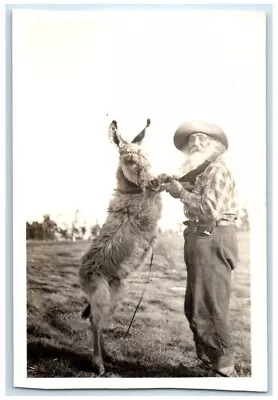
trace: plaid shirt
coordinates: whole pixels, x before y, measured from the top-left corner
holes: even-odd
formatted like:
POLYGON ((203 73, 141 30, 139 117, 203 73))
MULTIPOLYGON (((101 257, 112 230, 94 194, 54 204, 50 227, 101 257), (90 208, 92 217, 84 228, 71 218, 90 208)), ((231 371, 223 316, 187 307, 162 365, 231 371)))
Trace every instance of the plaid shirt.
POLYGON ((220 156, 218 159, 210 164, 205 171, 196 178, 194 186, 190 191, 185 189, 182 193, 181 200, 184 204, 184 211, 189 220, 210 221, 216 221, 220 219, 230 220, 236 218, 237 216, 236 189, 234 180, 230 171, 227 167, 223 159, 220 156))

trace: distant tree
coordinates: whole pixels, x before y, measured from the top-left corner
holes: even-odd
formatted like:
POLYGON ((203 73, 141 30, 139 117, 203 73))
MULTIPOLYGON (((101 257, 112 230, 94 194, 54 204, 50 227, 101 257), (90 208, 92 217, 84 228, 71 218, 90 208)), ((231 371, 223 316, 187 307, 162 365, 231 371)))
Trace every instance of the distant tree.
POLYGON ((26 236, 27 240, 83 240, 88 239, 92 236, 94 237, 98 235, 101 227, 97 220, 96 223, 93 227, 86 226, 86 221, 81 219, 79 210, 77 210, 75 214, 75 218, 70 223, 62 222, 60 217, 58 223, 51 218, 49 214, 44 214, 42 224, 36 221, 30 222, 26 222, 26 236))
POLYGON ((31 239, 32 233, 32 226, 27 220, 26 225, 26 239, 29 240, 31 239))
POLYGON ((101 228, 98 222, 93 226, 91 228, 91 235, 94 237, 98 236, 101 228))
POLYGON ((36 221, 34 221, 31 223, 27 222, 26 225, 26 239, 29 240, 42 240, 43 238, 43 229, 42 224, 36 221))
POLYGON ((53 220, 52 221, 49 214, 47 214, 42 217, 44 218, 42 224, 43 240, 54 240, 56 239, 57 225, 53 220))
POLYGON ((56 237, 57 238, 61 240, 61 239, 64 240, 69 240, 71 239, 71 235, 68 230, 67 228, 62 228, 60 226, 57 230, 56 237))
POLYGON ((239 214, 238 219, 236 222, 237 229, 240 231, 246 231, 250 229, 249 213, 246 207, 242 207, 240 210, 239 214))
POLYGON ((157 230, 158 234, 161 234, 162 232, 162 230, 160 226, 158 226, 157 230))
POLYGON ((87 232, 86 223, 82 217, 81 211, 80 210, 76 210, 74 218, 72 222, 72 239, 73 241, 78 240, 82 240, 87 232))
POLYGON ((247 209, 245 206, 242 211, 241 224, 241 229, 244 230, 249 230, 250 228, 249 214, 247 209))

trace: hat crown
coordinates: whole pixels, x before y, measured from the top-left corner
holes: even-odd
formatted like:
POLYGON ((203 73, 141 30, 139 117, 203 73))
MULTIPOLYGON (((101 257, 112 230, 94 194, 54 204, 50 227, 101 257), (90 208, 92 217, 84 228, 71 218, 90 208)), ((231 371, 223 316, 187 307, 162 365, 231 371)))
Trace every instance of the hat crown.
POLYGON ((227 150, 228 148, 228 140, 226 135, 220 126, 210 122, 202 121, 186 121, 181 124, 177 129, 174 135, 174 144, 176 148, 180 150, 186 146, 187 146, 189 136, 194 133, 202 133, 207 135, 219 141, 224 145, 227 150))

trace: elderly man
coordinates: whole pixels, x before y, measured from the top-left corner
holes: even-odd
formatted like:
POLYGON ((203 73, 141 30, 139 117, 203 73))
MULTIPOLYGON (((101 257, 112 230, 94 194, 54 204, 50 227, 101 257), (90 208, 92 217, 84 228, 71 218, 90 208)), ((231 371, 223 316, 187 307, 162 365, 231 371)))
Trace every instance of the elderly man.
POLYGON ((234 367, 234 356, 230 328, 228 323, 230 292, 231 294, 231 274, 237 263, 238 253, 235 221, 237 213, 236 206, 236 192, 235 183, 231 172, 226 165, 222 155, 228 148, 228 141, 226 135, 219 126, 209 123, 197 121, 192 121, 180 125, 174 134, 174 146, 185 154, 187 168, 189 164, 193 168, 202 163, 208 161, 205 169, 197 177, 194 183, 190 187, 176 180, 164 185, 166 190, 173 198, 179 198, 184 205, 184 212, 188 219, 185 223, 187 226, 184 232, 184 258, 187 269, 187 285, 185 297, 184 310, 192 331, 195 343, 197 356, 202 361, 201 366, 212 368, 218 375, 228 377, 237 376, 234 367))

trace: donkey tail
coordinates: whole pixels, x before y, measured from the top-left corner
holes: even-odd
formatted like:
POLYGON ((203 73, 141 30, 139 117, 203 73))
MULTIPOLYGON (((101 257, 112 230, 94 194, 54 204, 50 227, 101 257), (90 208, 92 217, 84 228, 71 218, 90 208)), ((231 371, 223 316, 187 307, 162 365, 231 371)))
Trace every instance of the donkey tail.
POLYGON ((82 313, 82 317, 83 319, 87 319, 87 318, 91 317, 91 306, 89 303, 85 308, 82 313))

